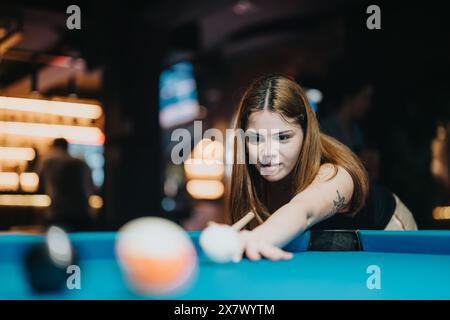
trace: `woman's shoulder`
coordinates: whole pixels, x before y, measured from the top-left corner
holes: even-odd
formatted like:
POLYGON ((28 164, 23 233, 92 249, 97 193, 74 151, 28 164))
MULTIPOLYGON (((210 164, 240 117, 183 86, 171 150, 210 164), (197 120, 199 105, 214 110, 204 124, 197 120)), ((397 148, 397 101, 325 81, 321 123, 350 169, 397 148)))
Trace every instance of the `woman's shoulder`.
POLYGON ((346 169, 341 166, 327 162, 320 164, 320 166, 318 172, 315 179, 317 181, 325 181, 330 179, 333 178, 338 175, 343 178, 346 179, 352 180, 350 175, 346 169))

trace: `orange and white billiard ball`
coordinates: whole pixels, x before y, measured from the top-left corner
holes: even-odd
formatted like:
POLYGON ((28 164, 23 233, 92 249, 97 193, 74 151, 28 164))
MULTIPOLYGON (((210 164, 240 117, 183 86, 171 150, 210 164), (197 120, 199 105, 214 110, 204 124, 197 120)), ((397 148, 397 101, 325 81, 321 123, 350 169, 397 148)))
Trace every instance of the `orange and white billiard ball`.
POLYGON ((148 295, 163 296, 177 294, 187 290, 193 282, 198 271, 198 257, 193 243, 185 230, 174 222, 158 217, 145 217, 130 221, 120 228, 116 242, 116 253, 121 267, 132 289, 138 293, 148 295))

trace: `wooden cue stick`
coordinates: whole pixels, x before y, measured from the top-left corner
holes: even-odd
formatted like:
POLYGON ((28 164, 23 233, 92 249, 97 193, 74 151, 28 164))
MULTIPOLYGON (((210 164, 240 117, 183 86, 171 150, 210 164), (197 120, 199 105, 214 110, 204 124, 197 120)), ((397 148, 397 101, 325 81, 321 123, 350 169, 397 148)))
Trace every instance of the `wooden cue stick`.
POLYGON ((241 230, 244 227, 255 217, 255 214, 253 212, 249 212, 242 218, 234 224, 232 226, 233 229, 237 231, 241 230))

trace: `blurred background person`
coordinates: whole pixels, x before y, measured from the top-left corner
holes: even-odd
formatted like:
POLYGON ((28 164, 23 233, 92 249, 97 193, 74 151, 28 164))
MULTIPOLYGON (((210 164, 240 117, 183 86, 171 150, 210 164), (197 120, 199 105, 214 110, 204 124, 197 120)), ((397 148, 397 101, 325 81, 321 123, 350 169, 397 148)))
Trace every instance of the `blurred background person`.
POLYGON ((73 231, 90 230, 93 225, 93 220, 90 215, 88 197, 93 194, 94 188, 90 169, 86 163, 82 160, 71 156, 68 151, 68 141, 62 138, 57 138, 54 141, 50 150, 38 165, 38 173, 40 177, 40 189, 48 195, 51 199, 51 203, 45 224, 56 224, 68 230, 73 231))

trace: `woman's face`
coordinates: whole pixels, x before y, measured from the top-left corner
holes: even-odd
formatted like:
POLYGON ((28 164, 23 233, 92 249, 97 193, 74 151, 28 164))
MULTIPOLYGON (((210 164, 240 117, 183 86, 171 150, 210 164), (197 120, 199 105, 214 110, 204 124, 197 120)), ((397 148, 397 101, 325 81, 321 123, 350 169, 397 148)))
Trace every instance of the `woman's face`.
POLYGON ((303 141, 303 132, 299 124, 296 123, 294 119, 285 119, 279 114, 265 110, 252 113, 249 117, 246 131, 247 143, 247 149, 249 153, 249 158, 250 164, 254 164, 260 174, 268 181, 273 182, 281 180, 289 174, 295 166, 301 150, 303 141))

